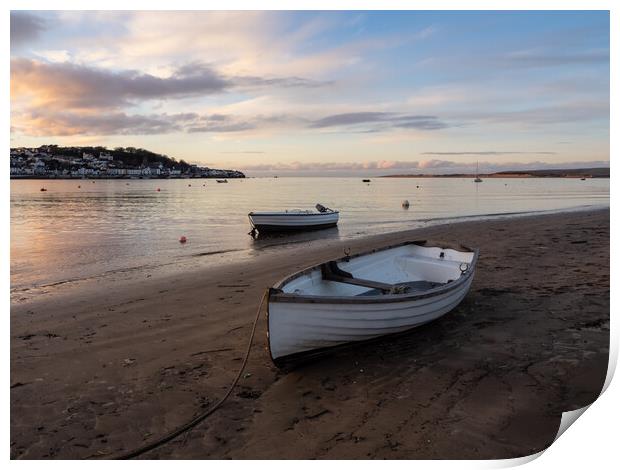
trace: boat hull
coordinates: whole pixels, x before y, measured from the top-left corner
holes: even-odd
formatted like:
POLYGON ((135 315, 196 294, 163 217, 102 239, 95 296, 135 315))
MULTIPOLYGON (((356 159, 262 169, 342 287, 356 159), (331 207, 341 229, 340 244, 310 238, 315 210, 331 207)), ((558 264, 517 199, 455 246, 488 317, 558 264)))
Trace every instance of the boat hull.
POLYGON ((314 230, 327 228, 336 226, 338 222, 339 216, 338 212, 323 213, 300 214, 291 213, 273 214, 266 214, 250 213, 248 216, 252 227, 261 232, 301 231, 302 230, 314 230))
POLYGON ((262 224, 254 225, 254 228, 260 232, 279 232, 298 231, 315 230, 319 230, 333 227, 337 226, 337 222, 332 222, 334 223, 329 223, 313 225, 294 226, 286 225, 266 225, 262 224))
POLYGON ((282 365, 311 356, 319 355, 339 346, 371 340, 387 335, 403 332, 439 318, 454 309, 465 297, 471 285, 473 277, 459 288, 442 294, 415 300, 406 300, 381 304, 302 303, 270 301, 268 313, 269 343, 272 358, 276 365, 282 365))

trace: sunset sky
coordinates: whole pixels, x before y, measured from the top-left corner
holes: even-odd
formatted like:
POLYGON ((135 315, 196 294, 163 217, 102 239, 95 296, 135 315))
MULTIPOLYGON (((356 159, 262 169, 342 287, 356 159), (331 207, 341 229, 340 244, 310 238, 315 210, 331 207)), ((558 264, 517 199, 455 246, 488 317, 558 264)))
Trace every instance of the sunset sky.
POLYGON ((249 174, 370 174, 471 171, 479 160, 481 170, 609 165, 609 17, 607 12, 44 12, 13 12, 11 16, 11 147, 46 144, 125 146, 141 147, 203 165, 244 170, 249 174))

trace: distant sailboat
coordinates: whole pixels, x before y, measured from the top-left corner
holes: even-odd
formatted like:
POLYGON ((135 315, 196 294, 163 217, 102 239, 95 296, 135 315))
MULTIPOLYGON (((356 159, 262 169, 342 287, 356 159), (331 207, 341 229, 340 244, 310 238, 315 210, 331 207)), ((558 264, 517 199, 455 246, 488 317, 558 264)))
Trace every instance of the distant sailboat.
POLYGON ((476 176, 474 180, 475 183, 479 183, 483 181, 479 176, 479 166, 477 161, 476 174, 476 176))

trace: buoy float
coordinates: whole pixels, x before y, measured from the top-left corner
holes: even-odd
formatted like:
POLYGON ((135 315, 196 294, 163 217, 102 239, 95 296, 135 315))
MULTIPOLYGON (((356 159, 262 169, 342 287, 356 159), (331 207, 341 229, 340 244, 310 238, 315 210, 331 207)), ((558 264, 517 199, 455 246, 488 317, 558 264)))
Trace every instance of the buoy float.
POLYGON ((191 184, 188 184, 188 187, 191 187, 191 184))
POLYGON ((181 242, 182 244, 187 242, 187 238, 185 236, 181 236, 179 240, 180 244, 181 242))
POLYGON ((410 205, 409 201, 408 200, 404 200, 402 203, 402 207, 406 209, 408 209, 410 205))
POLYGON ((47 189, 42 187, 41 189, 40 187, 40 191, 42 192, 47 191, 47 189))
POLYGON ((81 185, 78 185, 78 189, 82 188, 81 187, 81 185))
POLYGON ((160 188, 157 188, 156 191, 159 192, 160 192, 160 188))

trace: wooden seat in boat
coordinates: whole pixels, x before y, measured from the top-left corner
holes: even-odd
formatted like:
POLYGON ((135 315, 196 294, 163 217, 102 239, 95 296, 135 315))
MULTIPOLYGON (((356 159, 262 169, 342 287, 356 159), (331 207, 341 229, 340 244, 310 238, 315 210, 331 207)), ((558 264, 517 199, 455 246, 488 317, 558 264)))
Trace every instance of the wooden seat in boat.
POLYGON ((365 279, 356 278, 350 273, 339 268, 336 262, 330 261, 321 265, 322 279, 335 282, 338 282, 366 287, 373 289, 377 289, 384 292, 390 292, 395 287, 394 285, 365 279))
MULTIPOLYGON (((390 292, 391 293, 407 293, 424 291, 432 289, 440 286, 445 283, 434 282, 428 281, 421 280, 423 281, 414 281, 396 284, 394 285, 390 292)), ((380 295, 384 293, 384 291, 377 289, 373 289, 356 295, 359 296, 365 296, 380 295)))
POLYGON ((444 283, 421 280, 417 281, 413 281, 395 284, 389 284, 371 280, 356 278, 350 273, 341 269, 334 260, 321 265, 322 280, 324 280, 349 284, 370 288, 371 290, 357 295, 360 296, 377 295, 383 293, 403 293, 429 290, 442 285, 444 283))

